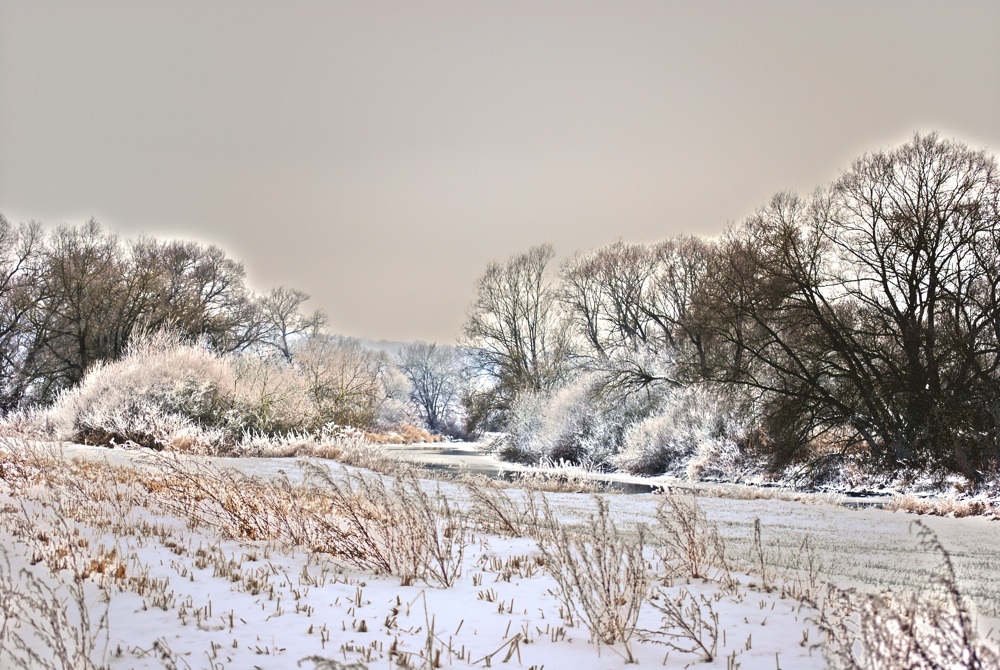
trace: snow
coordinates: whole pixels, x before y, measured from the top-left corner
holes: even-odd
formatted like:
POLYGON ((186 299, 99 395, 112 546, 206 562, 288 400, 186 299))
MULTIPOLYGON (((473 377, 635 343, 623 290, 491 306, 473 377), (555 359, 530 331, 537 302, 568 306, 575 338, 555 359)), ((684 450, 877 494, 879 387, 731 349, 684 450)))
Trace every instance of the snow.
MULTIPOLYGON (((22 587, 27 581, 23 569, 67 596, 74 577, 68 569, 51 573, 45 562, 32 561, 33 543, 13 530, 17 514, 34 524, 32 533, 57 536, 61 524, 86 541, 86 547, 69 551, 74 560, 89 560, 100 546, 114 550, 130 575, 144 575, 161 589, 99 588, 99 575, 83 580, 87 606, 94 623, 106 609, 107 625, 95 653, 109 668, 392 668, 402 659, 423 668, 428 657, 437 657, 441 667, 625 668, 624 645, 598 645, 578 621, 570 626, 561 615, 556 581, 538 566, 541 554, 535 540, 478 534, 465 553, 461 576, 452 588, 400 584, 399 577, 365 574, 327 555, 310 553, 269 542, 234 541, 166 510, 139 506, 125 512, 131 525, 145 521, 147 532, 123 534, 113 525, 66 519, 53 492, 33 490, 28 497, 0 494, 5 517, 0 536, 10 567, 1 569, 22 587), (523 567, 513 570, 499 567, 513 560, 523 567)), ((778 568, 796 563, 793 555, 808 534, 827 566, 826 575, 842 584, 877 588, 921 585, 936 557, 916 549, 906 514, 772 500, 743 500, 699 498, 708 518, 717 522, 733 556, 747 553, 754 519, 760 518, 768 554, 778 568)), ((715 582, 676 579, 658 587, 665 597, 679 597, 684 590, 710 604, 719 621, 718 653, 712 663, 698 663, 700 655, 669 649, 662 634, 635 635, 629 645, 640 665, 674 668, 694 667, 741 668, 824 668, 814 610, 793 599, 752 585, 757 579, 742 575, 740 587, 727 591, 715 582)), ((952 553, 962 587, 985 614, 998 617, 1000 524, 978 519, 925 519, 952 553)), ((625 531, 655 521, 656 498, 651 495, 608 495, 611 517, 625 531)), ((301 481, 301 469, 290 459, 207 459, 202 461, 267 478, 285 472, 293 482, 301 481)), ((584 529, 595 508, 592 496, 560 493, 546 495, 561 522, 584 529)), ((59 458, 103 459, 109 465, 148 464, 142 452, 63 445, 59 458)), ((639 613, 638 630, 663 631, 663 615, 647 603, 639 613)), ((441 491, 456 505, 468 505, 468 492, 461 486, 443 483, 441 491)), ((656 563, 651 548, 646 551, 651 565, 656 563)))

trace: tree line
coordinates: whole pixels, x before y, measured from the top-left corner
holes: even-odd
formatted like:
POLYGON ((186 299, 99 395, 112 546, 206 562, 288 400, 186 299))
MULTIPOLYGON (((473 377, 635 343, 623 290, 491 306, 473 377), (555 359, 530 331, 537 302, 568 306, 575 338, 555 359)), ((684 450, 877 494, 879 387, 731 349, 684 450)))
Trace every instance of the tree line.
POLYGON ((996 473, 1000 459, 1000 176, 995 156, 931 134, 860 157, 835 181, 806 196, 782 192, 715 240, 682 235, 651 244, 616 243, 577 255, 556 266, 552 247, 544 244, 488 267, 477 283, 459 347, 413 342, 392 358, 326 332, 327 315, 303 310, 309 295, 283 286, 258 294, 246 284, 244 267, 216 247, 195 242, 121 238, 95 223, 46 229, 36 223, 14 225, 0 215, 0 413, 51 404, 101 364, 121 360, 140 334, 164 332, 232 358, 239 381, 259 396, 259 430, 278 432, 338 424, 366 429, 409 421, 451 436, 502 430, 504 456, 531 463, 546 459, 654 474, 686 466, 689 473, 757 464, 778 472, 797 467, 815 476, 852 462, 875 471, 913 470, 959 473, 976 482, 996 473), (309 406, 310 422, 269 418, 281 393, 309 406), (238 359, 272 361, 264 367, 238 359))
POLYGON ((304 309, 308 293, 281 286, 259 294, 247 285, 244 267, 216 246, 191 241, 122 238, 93 221, 48 229, 36 222, 14 224, 0 214, 0 416, 54 407, 60 402, 78 407, 83 401, 65 396, 71 390, 95 406, 112 406, 133 424, 147 421, 136 408, 145 403, 148 412, 178 412, 206 429, 225 424, 228 430, 271 435, 316 431, 332 425, 379 431, 414 423, 435 432, 462 435, 462 357, 454 347, 418 342, 406 346, 394 356, 364 347, 359 341, 329 333, 326 313, 304 309), (218 358, 219 365, 209 364, 184 347, 193 345, 218 358), (221 369, 231 370, 230 389, 217 388, 221 369), (170 399, 145 397, 160 385, 170 399), (158 379, 142 379, 141 366, 158 379), (233 393, 240 398, 238 409, 230 407, 233 393), (109 389, 118 383, 121 393, 109 389))
POLYGON ((320 312, 306 314, 301 309, 308 296, 300 291, 281 287, 256 295, 246 284, 244 268, 219 248, 190 241, 163 241, 150 238, 124 239, 103 229, 96 221, 48 230, 37 223, 15 225, 0 215, 0 411, 5 413, 24 406, 49 403, 62 391, 77 385, 95 363, 120 359, 138 333, 169 330, 190 341, 200 341, 214 351, 226 353, 252 350, 273 350, 290 359, 293 338, 323 326, 326 317, 320 312))
POLYGON ((676 237, 654 244, 615 244, 581 254, 554 268, 552 247, 544 245, 489 267, 479 281, 464 329, 464 342, 485 382, 469 403, 471 419, 503 429, 518 421, 518 403, 528 396, 552 398, 585 375, 592 402, 634 407, 633 413, 616 413, 620 437, 631 424, 663 409, 663 399, 694 386, 728 398, 749 421, 738 441, 740 450, 763 457, 771 468, 837 462, 854 456, 879 469, 948 470, 976 480, 997 469, 1000 456, 1000 174, 995 156, 931 134, 918 135, 905 145, 864 154, 835 181, 806 196, 783 192, 719 238, 676 237))

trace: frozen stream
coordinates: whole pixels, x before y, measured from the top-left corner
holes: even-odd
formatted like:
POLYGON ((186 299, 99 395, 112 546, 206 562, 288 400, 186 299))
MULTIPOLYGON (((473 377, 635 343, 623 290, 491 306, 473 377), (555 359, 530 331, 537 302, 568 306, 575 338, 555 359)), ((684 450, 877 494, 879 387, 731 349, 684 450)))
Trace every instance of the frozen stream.
MULTIPOLYGON (((856 585, 877 589, 920 588, 940 562, 939 557, 918 547, 912 524, 918 519, 931 528, 951 555, 963 592, 973 599, 983 616, 1000 617, 1000 523, 982 518, 960 518, 923 517, 873 508, 850 508, 826 502, 818 495, 815 504, 778 500, 751 500, 711 497, 707 486, 697 498, 709 518, 717 523, 733 559, 748 555, 755 517, 761 519, 763 540, 770 554, 770 563, 781 566, 795 566, 802 541, 808 536, 824 565, 824 575, 845 586, 856 585)), ((497 467, 516 471, 520 467, 498 462, 468 445, 443 444, 406 448, 388 448, 399 456, 437 469, 450 468, 471 473, 490 474, 497 467)), ((631 528, 642 522, 655 529, 656 495, 648 493, 608 495, 611 510, 618 527, 631 528)), ((295 459, 243 459, 217 458, 207 459, 220 467, 231 467, 252 475, 275 476, 282 470, 294 480, 300 475, 295 459)), ((546 494, 557 514, 566 522, 585 524, 594 507, 593 497, 587 494, 546 494)), ((142 458, 142 452, 64 445, 64 454, 131 463, 142 458)), ((467 501, 465 487, 445 481, 439 484, 453 502, 467 501)), ((628 482, 630 478, 615 476, 614 480, 628 482)), ((656 479, 640 483, 659 483, 656 479)))

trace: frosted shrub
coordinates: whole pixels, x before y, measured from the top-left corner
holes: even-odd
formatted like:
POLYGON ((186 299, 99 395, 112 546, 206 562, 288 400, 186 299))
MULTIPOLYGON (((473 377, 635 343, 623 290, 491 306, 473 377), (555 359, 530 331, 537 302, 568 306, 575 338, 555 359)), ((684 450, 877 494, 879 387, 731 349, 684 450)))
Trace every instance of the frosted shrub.
POLYGON ((543 498, 542 518, 545 526, 539 531, 538 545, 545 559, 546 569, 557 584, 556 595, 561 602, 563 615, 569 621, 576 617, 583 621, 596 643, 609 645, 623 643, 625 663, 635 663, 629 642, 635 630, 641 607, 645 601, 650 579, 643 555, 646 528, 640 523, 634 540, 622 535, 609 515, 607 499, 597 497, 597 514, 584 534, 570 532, 558 522, 547 500, 543 498))
POLYGON ((305 382, 291 366, 270 358, 216 354, 200 346, 184 343, 168 333, 155 333, 134 341, 124 359, 93 366, 78 387, 65 391, 52 407, 39 413, 35 422, 56 438, 94 444, 134 444, 154 448, 220 454, 236 448, 249 434, 269 436, 302 432, 316 416, 305 382))
POLYGON ((542 457, 536 437, 542 428, 547 397, 542 393, 524 393, 516 399, 509 413, 507 424, 508 432, 497 443, 500 458, 507 461, 528 464, 537 464, 542 457))
POLYGON ((380 381, 384 391, 381 399, 378 403, 372 426, 375 430, 384 432, 406 426, 419 426, 423 423, 417 411, 409 399, 409 383, 403 374, 395 367, 387 367, 382 374, 380 381))
POLYGON ((315 420, 316 410, 303 377, 278 357, 239 356, 229 358, 235 381, 230 402, 230 408, 225 422, 236 432, 262 433, 268 435, 282 434, 311 428, 315 420))
POLYGON ((545 461, 553 463, 579 464, 597 467, 606 467, 620 443, 627 403, 609 401, 602 393, 601 379, 596 375, 586 375, 549 394, 527 394, 518 399, 513 408, 509 422, 509 441, 505 446, 507 453, 501 453, 510 460, 533 463, 545 461))
POLYGON ((734 400, 705 385, 694 384, 672 390, 662 402, 659 412, 633 425, 625 432, 622 451, 615 460, 617 466, 632 473, 649 475, 686 472, 690 478, 698 478, 708 473, 735 476, 742 464, 739 443, 746 431, 745 423, 740 420, 734 400))
POLYGON ((539 436, 544 456, 551 461, 577 464, 604 465, 616 450, 620 437, 620 424, 613 409, 606 404, 600 394, 599 380, 592 376, 586 376, 554 393, 546 409, 543 430, 539 436))
POLYGON ((121 360, 94 365, 78 387, 64 391, 52 407, 16 417, 3 429, 85 443, 108 445, 131 443, 146 447, 213 454, 236 453, 293 453, 323 451, 329 442, 323 427, 334 424, 349 424, 370 430, 379 418, 387 424, 402 417, 399 403, 393 404, 380 356, 363 349, 356 342, 330 339, 324 348, 305 351, 292 365, 279 356, 216 354, 200 346, 183 343, 170 334, 156 333, 135 341, 121 360), (30 430, 24 431, 24 422, 31 421, 30 430))
POLYGON ((231 370, 221 357, 197 346, 182 344, 168 334, 155 334, 136 341, 122 360, 95 365, 87 374, 79 386, 64 392, 51 408, 39 413, 37 420, 58 439, 75 440, 95 443, 132 442, 146 446, 161 448, 171 445, 175 436, 194 442, 209 436, 198 435, 200 426, 219 422, 230 404, 227 393, 235 385, 231 370))

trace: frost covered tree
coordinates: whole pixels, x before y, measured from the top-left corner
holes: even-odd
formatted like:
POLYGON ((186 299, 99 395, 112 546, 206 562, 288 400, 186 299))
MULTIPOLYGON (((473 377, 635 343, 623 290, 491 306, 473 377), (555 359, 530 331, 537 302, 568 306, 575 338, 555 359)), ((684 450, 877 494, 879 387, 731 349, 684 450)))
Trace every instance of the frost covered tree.
POLYGON ((263 345, 275 348, 287 362, 291 362, 293 357, 293 346, 296 340, 321 330, 327 321, 326 314, 319 310, 306 314, 301 311, 302 304, 309 300, 310 296, 306 292, 281 286, 273 289, 260 298, 259 303, 261 312, 262 330, 260 338, 263 345))
POLYGON ((563 375, 567 356, 567 343, 565 323, 560 314, 556 293, 547 269, 554 255, 552 245, 540 245, 502 262, 492 262, 477 283, 477 296, 470 309, 464 328, 464 345, 470 353, 478 371, 490 378, 493 384, 489 392, 492 405, 502 411, 508 409, 518 394, 551 388, 563 375))
POLYGON ((190 341, 203 341, 216 352, 239 352, 261 346, 275 346, 287 353, 292 339, 323 320, 320 314, 308 316, 298 312, 305 294, 282 287, 260 298, 246 285, 244 268, 218 247, 187 241, 164 241, 151 238, 122 239, 91 220, 82 225, 45 230, 38 224, 16 226, 0 216, 0 374, 4 383, 0 393, 0 409, 7 411, 28 403, 51 401, 59 392, 80 382, 92 365, 124 357, 130 341, 140 334, 166 330, 190 341))
POLYGON ((454 430, 460 407, 462 367, 458 351, 453 347, 443 346, 436 343, 417 342, 406 345, 397 355, 396 364, 409 383, 409 397, 429 430, 436 432, 454 430))

